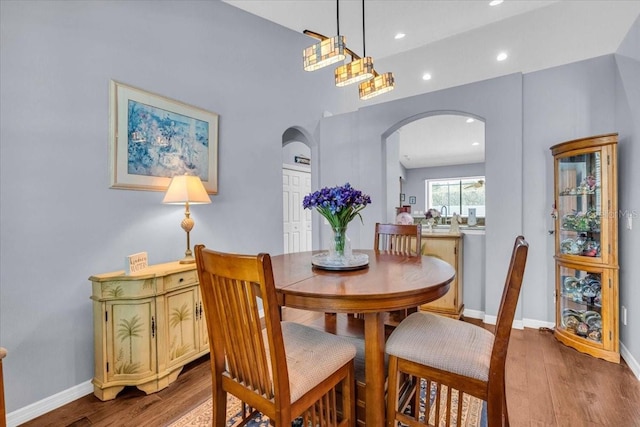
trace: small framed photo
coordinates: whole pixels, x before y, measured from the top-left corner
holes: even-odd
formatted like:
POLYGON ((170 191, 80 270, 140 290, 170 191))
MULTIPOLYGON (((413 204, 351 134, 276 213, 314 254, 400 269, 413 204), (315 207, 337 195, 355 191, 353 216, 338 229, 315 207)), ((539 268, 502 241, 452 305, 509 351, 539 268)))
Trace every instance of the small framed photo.
POLYGON ((157 191, 166 191, 172 176, 187 174, 199 176, 209 194, 217 194, 218 190, 217 174, 218 166, 218 115, 212 112, 111 80, 110 85, 109 133, 110 153, 110 188, 157 191))
POLYGON ((412 204, 416 204, 416 197, 414 196, 410 196, 409 199, 409 204, 414 205, 412 204))

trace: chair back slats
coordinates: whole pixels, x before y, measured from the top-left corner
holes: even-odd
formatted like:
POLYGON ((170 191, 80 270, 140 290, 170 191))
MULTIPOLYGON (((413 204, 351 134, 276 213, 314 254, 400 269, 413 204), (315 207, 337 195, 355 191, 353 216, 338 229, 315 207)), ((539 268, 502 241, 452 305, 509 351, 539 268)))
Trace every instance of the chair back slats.
MULTIPOLYGON (((210 349, 225 361, 225 375, 268 399, 274 398, 276 382, 279 382, 285 395, 289 396, 287 371, 278 366, 271 366, 272 360, 277 365, 279 360, 285 361, 283 341, 272 342, 272 330, 276 329, 275 335, 281 335, 280 323, 272 274, 266 279, 264 269, 256 269, 256 256, 234 256, 232 262, 227 254, 206 250, 205 256, 200 256, 205 272, 199 280, 206 306, 214 308, 213 313, 207 312, 207 319, 216 319, 212 322, 207 321, 208 328, 213 328, 210 334, 214 337, 210 349), (259 308, 263 307, 268 342, 264 341, 259 308), (278 372, 277 377, 270 374, 274 371, 278 372), (274 311, 275 304, 275 320, 273 315, 274 311)), ((257 257, 265 264, 271 273, 270 258, 268 254, 261 254, 257 257)))
POLYGON ((386 251, 411 255, 419 255, 421 250, 421 225, 387 224, 376 223, 374 242, 374 251, 386 251))
POLYGON ((221 304, 219 309, 229 324, 227 328, 224 328, 226 353, 229 373, 231 377, 262 395, 272 397, 273 389, 268 369, 267 355, 261 333, 259 311, 256 301, 257 297, 250 282, 220 278, 215 289, 217 297, 221 304))

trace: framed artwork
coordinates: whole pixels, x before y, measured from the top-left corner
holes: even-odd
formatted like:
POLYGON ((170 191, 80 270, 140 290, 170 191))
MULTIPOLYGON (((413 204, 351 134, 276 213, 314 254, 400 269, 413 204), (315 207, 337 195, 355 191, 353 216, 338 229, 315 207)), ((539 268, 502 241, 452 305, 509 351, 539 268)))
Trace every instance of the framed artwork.
POLYGON ((110 130, 110 188, 158 191, 166 191, 172 176, 186 174, 199 176, 209 194, 218 194, 217 174, 218 164, 218 114, 111 80, 110 85, 110 108, 109 112, 110 130))
POLYGON ((416 197, 414 196, 409 196, 409 204, 414 205, 412 204, 416 204, 416 197))

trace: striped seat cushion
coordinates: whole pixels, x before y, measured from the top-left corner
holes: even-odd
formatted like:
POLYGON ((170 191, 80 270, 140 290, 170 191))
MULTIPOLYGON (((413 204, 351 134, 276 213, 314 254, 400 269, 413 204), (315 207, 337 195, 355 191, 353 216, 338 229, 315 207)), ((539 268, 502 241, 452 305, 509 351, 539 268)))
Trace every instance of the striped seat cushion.
MULTIPOLYGON (((293 322, 283 321, 281 325, 289 375, 291 402, 294 402, 356 356, 356 347, 346 339, 293 322)), ((266 330, 264 330, 265 344, 269 344, 266 338, 266 330)))
POLYGON ((491 354, 494 340, 494 334, 480 327, 461 321, 423 312, 412 314, 402 321, 389 338, 386 344, 386 352, 391 355, 427 366, 481 380, 487 381, 491 354))

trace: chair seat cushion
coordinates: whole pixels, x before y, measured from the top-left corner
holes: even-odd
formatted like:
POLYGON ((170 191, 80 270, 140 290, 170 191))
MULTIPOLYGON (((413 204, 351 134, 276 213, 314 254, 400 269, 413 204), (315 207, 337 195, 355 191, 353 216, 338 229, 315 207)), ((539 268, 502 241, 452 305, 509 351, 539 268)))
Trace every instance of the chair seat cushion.
POLYGON ((430 367, 485 381, 488 380, 490 358, 494 340, 494 335, 485 329, 462 321, 422 312, 412 314, 402 321, 389 338, 386 344, 386 352, 391 355, 430 367))
POLYGON ((293 322, 284 321, 281 325, 289 375, 291 401, 294 402, 356 356, 356 347, 351 343, 340 337, 293 322))

